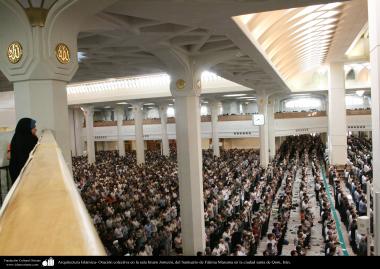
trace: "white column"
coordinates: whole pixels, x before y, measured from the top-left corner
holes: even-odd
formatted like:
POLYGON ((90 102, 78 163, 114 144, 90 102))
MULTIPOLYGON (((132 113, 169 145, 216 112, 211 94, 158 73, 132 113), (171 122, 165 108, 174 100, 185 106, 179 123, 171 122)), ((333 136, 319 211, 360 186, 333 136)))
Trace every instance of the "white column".
POLYGON ((222 102, 222 114, 225 115, 230 113, 230 104, 226 102, 222 102))
POLYGON ((264 94, 262 94, 258 96, 258 104, 259 114, 263 114, 264 116, 264 125, 260 126, 260 166, 264 168, 268 167, 269 161, 269 143, 268 126, 267 107, 268 97, 264 94))
POLYGON ((37 122, 38 135, 41 135, 41 130, 48 129, 52 130, 61 149, 66 162, 71 167, 70 141, 70 137, 68 113, 67 98, 66 87, 67 83, 63 81, 51 80, 29 80, 31 81, 14 82, 14 88, 16 115, 17 120, 26 117, 34 118, 37 122))
POLYGON ((111 121, 112 119, 112 111, 110 110, 105 110, 103 111, 104 115, 104 120, 107 121, 111 121))
POLYGON ((83 136, 83 130, 84 114, 81 108, 75 108, 74 111, 74 122, 75 138, 76 156, 82 156, 83 154, 84 148, 84 144, 82 134, 83 136))
POLYGON ((243 114, 247 114, 248 112, 247 113, 248 108, 247 110, 248 106, 248 103, 246 102, 241 102, 240 104, 242 107, 242 112, 243 114))
POLYGON ((95 148, 94 135, 93 118, 94 110, 92 106, 88 106, 84 108, 85 112, 86 127, 87 141, 87 152, 88 162, 91 164, 95 163, 95 148))
POLYGON ((71 154, 72 158, 74 156, 77 156, 77 153, 75 139, 75 119, 74 108, 68 108, 69 127, 70 133, 70 138, 71 154))
POLYGON ((200 121, 200 102, 199 98, 201 91, 201 70, 205 70, 209 67, 196 62, 200 59, 190 58, 178 51, 165 48, 157 50, 153 52, 167 67, 171 77, 170 88, 172 94, 175 99, 176 131, 178 174, 181 223, 183 255, 187 256, 194 255, 199 251, 204 252, 206 244, 204 215, 203 181, 200 121))
POLYGON ((229 113, 232 114, 240 114, 240 109, 239 105, 236 101, 232 101, 231 103, 230 101, 230 109, 229 113))
POLYGON ((219 108, 220 106, 218 101, 213 101, 211 104, 211 115, 212 135, 212 139, 213 155, 219 157, 220 157, 219 139, 218 130, 218 120, 219 108))
POLYGON ((141 164, 145 163, 144 147, 143 126, 143 108, 142 104, 138 103, 139 104, 133 104, 134 117, 135 123, 135 132, 136 148, 136 152, 137 164, 141 164))
POLYGON ((380 257, 380 1, 376 0, 368 0, 369 20, 370 53, 371 71, 371 84, 372 114, 372 128, 373 160, 372 162, 373 166, 373 186, 375 194, 374 201, 374 232, 375 236, 374 240, 375 246, 375 255, 380 257))
POLYGON ((124 158, 125 154, 125 146, 124 141, 122 136, 122 132, 124 116, 124 107, 120 106, 117 106, 115 110, 116 117, 117 121, 117 127, 118 145, 119 156, 124 158))
MULTIPOLYGON (((15 106, 17 118, 28 117, 34 118, 37 122, 37 127, 40 131, 44 129, 51 129, 70 169, 71 166, 70 141, 66 87, 67 82, 71 81, 78 68, 77 45, 77 38, 81 25, 89 18, 98 13, 112 3, 112 1, 96 1, 96 4, 90 5, 88 1, 58 1, 48 9, 43 5, 34 12, 28 12, 15 1, 0 1, 0 35, 1 39, 0 46, 0 70, 9 81, 14 83, 15 97, 15 106), (6 53, 11 44, 15 49, 10 51, 9 59, 6 53)), ((41 6, 35 1, 27 1, 34 7, 41 6)))
POLYGON ((176 120, 177 154, 178 166, 179 188, 182 232, 183 244, 183 255, 195 255, 197 251, 204 251, 205 247, 205 232, 203 194, 202 161, 200 125, 199 100, 199 95, 191 95, 187 96, 175 96, 176 120))
POLYGON ((257 112, 257 104, 254 102, 250 102, 247 106, 246 113, 248 113, 252 114, 256 112, 257 112))
POLYGON ((329 158, 330 164, 337 165, 345 165, 347 161, 347 146, 346 127, 347 129, 346 120, 345 89, 345 74, 343 64, 339 63, 331 63, 329 69, 329 109, 328 118, 329 152, 329 158))
POLYGON ((159 114, 161 122, 162 141, 162 155, 166 156, 170 156, 169 143, 167 129, 167 108, 168 108, 167 104, 160 104, 159 107, 159 114))
POLYGON ((268 103, 267 111, 268 119, 268 123, 269 147, 269 156, 270 160, 273 160, 275 156, 276 152, 275 137, 275 126, 274 121, 275 123, 274 114, 274 100, 269 100, 268 103))

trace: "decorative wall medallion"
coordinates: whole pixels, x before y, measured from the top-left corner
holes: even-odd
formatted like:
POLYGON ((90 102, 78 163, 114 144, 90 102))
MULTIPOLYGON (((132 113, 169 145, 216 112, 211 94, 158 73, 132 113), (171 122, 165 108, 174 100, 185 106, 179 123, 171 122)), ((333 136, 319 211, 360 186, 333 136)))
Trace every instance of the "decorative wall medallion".
POLYGON ((59 43, 56 47, 55 51, 56 53, 56 57, 58 61, 62 64, 68 64, 70 61, 70 51, 67 45, 62 43, 59 43))
POLYGON ((13 41, 9 46, 7 52, 7 56, 10 63, 14 64, 18 63, 21 59, 23 55, 23 51, 22 47, 20 43, 16 41, 13 41))
POLYGON ((176 85, 177 89, 180 89, 181 90, 185 88, 185 86, 186 82, 182 79, 180 79, 176 81, 176 85))

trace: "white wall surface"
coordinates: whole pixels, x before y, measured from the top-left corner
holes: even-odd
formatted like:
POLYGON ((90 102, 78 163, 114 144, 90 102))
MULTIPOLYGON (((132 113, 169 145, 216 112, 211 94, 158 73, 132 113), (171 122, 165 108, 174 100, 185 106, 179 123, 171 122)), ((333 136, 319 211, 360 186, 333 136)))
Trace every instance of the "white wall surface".
POLYGON ((14 96, 13 92, 0 92, 0 127, 3 127, 14 128, 16 124, 16 117, 14 100, 14 96))

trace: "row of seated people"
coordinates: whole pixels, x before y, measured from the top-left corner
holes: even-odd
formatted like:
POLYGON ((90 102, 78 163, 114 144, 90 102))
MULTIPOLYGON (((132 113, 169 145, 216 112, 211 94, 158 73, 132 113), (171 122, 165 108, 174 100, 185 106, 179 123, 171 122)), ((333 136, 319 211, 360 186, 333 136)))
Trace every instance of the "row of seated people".
POLYGON ((287 230, 288 223, 290 215, 290 211, 292 208, 292 185, 294 181, 294 177, 296 172, 296 167, 291 165, 288 170, 285 182, 284 192, 280 194, 278 201, 277 199, 278 209, 275 221, 274 220, 272 232, 267 234, 267 239, 266 248, 262 255, 266 256, 280 256, 282 253, 282 249, 285 242, 285 237, 287 230))
MULTIPOLYGON (((322 155, 323 149, 321 145, 319 137, 305 136, 296 137, 287 138, 294 141, 286 151, 288 155, 288 159, 292 159, 292 164, 289 170, 285 181, 284 190, 279 193, 277 202, 278 204, 278 209, 276 219, 273 223, 272 233, 268 233, 268 238, 264 255, 282 255, 282 249, 284 244, 289 244, 285 238, 287 231, 287 227, 291 211, 295 206, 292 202, 294 180, 298 169, 302 168, 302 177, 306 177, 306 169, 303 168, 308 165, 308 151, 315 151, 322 155), (301 152, 303 155, 303 162, 301 162, 299 156, 301 152)), ((291 253, 291 255, 298 256, 302 256, 306 253, 305 249, 308 245, 310 241, 310 227, 313 223, 310 219, 308 206, 305 205, 305 201, 301 201, 300 207, 301 209, 301 225, 298 227, 297 236, 294 241, 296 248, 291 253)), ((301 185, 301 196, 303 196, 302 191, 302 182, 301 185)), ((286 148, 290 144, 285 144, 286 148)))
POLYGON ((327 190, 321 176, 321 166, 324 167, 323 163, 320 161, 323 160, 324 145, 319 137, 307 137, 314 140, 308 142, 308 147, 304 150, 301 167, 301 177, 299 197, 300 217, 300 224, 297 231, 297 236, 294 241, 295 249, 291 251, 291 256, 303 256, 307 255, 307 250, 310 249, 311 237, 313 229, 315 217, 312 210, 311 197, 312 196, 308 190, 309 176, 308 178, 307 170, 309 163, 309 156, 311 156, 311 169, 312 173, 311 178, 313 179, 316 202, 319 204, 320 219, 319 223, 322 224, 322 233, 321 235, 325 243, 324 250, 324 254, 327 256, 331 256, 342 255, 342 249, 338 237, 338 233, 335 221, 332 216, 331 207, 328 197, 327 190))
POLYGON ((371 110, 371 107, 363 107, 361 108, 350 108, 350 110, 371 110))
POLYGON ((286 110, 277 112, 275 113, 296 113, 311 112, 321 112, 322 110, 313 109, 309 109, 307 110, 300 110, 288 111, 284 111, 286 110))
POLYGON ((335 207, 339 212, 341 219, 341 221, 345 226, 348 232, 350 245, 354 253, 360 256, 365 256, 367 251, 367 239, 365 234, 360 234, 358 230, 358 219, 359 215, 354 201, 352 200, 352 196, 346 191, 343 189, 345 188, 337 177, 334 177, 334 189, 335 207))
POLYGON ((307 255, 307 249, 311 248, 310 243, 311 245, 312 228, 314 225, 314 216, 312 210, 312 206, 310 202, 310 198, 308 194, 309 193, 308 188, 309 178, 307 173, 308 169, 309 161, 309 151, 305 150, 303 157, 303 160, 301 172, 301 179, 299 193, 299 202, 300 224, 297 231, 297 236, 294 240, 294 244, 295 248, 291 253, 291 255, 307 255))
POLYGON ((358 232, 358 217, 367 215, 367 211, 368 209, 371 221, 371 231, 373 231, 372 197, 368 202, 366 197, 367 193, 367 185, 372 182, 372 164, 371 149, 372 151, 371 141, 364 138, 352 137, 348 137, 348 160, 344 170, 344 183, 339 179, 335 167, 331 167, 330 177, 333 177, 335 192, 335 199, 336 207, 340 213, 343 224, 344 223, 349 234, 350 244, 354 253, 361 256, 367 255, 367 236, 358 232))
POLYGON ((328 182, 322 179, 324 176, 322 170, 320 170, 325 168, 319 164, 320 159, 315 156, 314 155, 312 163, 312 169, 315 182, 315 190, 316 198, 318 202, 320 210, 320 221, 318 222, 322 224, 322 236, 325 242, 324 253, 327 256, 339 256, 343 255, 343 250, 340 241, 338 233, 337 224, 333 216, 332 209, 335 205, 330 203, 329 195, 330 187, 328 182))
MULTIPOLYGON (((315 217, 313 211, 315 211, 315 206, 312 202, 313 196, 313 192, 316 190, 320 191, 320 187, 315 184, 316 171, 313 165, 312 167, 312 175, 308 175, 309 167, 310 155, 313 161, 320 159, 323 155, 323 151, 324 147, 319 136, 314 138, 308 137, 309 142, 302 151, 302 155, 299 167, 300 177, 298 198, 293 201, 298 204, 292 205, 299 208, 299 222, 293 244, 294 244, 294 249, 290 252, 291 256, 304 256, 308 255, 308 251, 311 247, 311 241, 313 230, 315 217)), ((316 193, 316 202, 318 202, 319 197, 319 193, 316 193)))

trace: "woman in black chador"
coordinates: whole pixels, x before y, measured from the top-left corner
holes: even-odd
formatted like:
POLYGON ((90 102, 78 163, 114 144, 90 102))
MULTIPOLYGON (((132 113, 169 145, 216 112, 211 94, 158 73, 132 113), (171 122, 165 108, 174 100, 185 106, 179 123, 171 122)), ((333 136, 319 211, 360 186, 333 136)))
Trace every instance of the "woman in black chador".
POLYGON ((25 164, 28 159, 30 153, 33 149, 37 143, 38 139, 36 135, 37 130, 36 127, 36 121, 32 119, 28 118, 23 118, 19 120, 15 132, 11 142, 11 148, 10 163, 9 168, 12 182, 13 184, 19 175, 21 170, 25 164))

